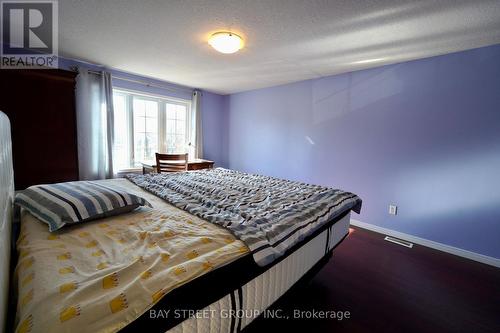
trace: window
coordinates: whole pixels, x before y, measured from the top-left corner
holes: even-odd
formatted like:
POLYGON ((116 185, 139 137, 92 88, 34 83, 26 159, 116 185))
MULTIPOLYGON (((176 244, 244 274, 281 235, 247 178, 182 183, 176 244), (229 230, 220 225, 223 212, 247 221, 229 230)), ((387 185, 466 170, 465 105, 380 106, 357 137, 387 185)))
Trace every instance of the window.
POLYGON ((155 160, 155 152, 170 153, 188 153, 191 131, 191 101, 156 97, 114 89, 113 97, 114 105, 114 136, 113 161, 115 170, 120 170, 139 167, 141 162, 155 160))
POLYGON ((143 160, 150 160, 154 158, 155 154, 158 150, 159 129, 158 128, 158 114, 159 104, 157 101, 149 100, 142 98, 136 98, 134 95, 133 100, 132 114, 133 112, 133 155, 135 160, 139 162, 143 160))
POLYGON ((187 110, 186 105, 176 104, 166 104, 166 153, 173 153, 182 151, 186 141, 187 122, 186 120, 187 110))

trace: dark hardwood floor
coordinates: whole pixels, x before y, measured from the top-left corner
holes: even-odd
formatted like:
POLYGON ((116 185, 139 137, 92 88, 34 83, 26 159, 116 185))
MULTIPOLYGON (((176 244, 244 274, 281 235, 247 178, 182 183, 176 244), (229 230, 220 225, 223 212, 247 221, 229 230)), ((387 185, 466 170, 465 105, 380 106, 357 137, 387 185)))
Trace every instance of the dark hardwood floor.
POLYGON ((399 332, 500 332, 500 269, 458 257, 417 245, 410 249, 384 241, 382 235, 361 229, 355 228, 353 232, 336 250, 332 259, 313 279, 298 286, 273 305, 272 309, 282 309, 281 314, 292 318, 288 320, 281 319, 259 318, 245 330, 245 333, 284 332, 399 332), (350 318, 341 320, 331 319, 293 319, 294 310, 350 311, 350 318))

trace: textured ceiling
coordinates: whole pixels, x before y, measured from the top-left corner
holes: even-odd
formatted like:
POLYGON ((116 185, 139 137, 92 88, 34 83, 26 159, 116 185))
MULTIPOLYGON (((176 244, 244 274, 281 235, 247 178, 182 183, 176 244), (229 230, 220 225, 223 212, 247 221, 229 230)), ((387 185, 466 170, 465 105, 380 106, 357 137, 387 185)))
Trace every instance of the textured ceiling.
POLYGON ((59 0, 60 55, 96 63, 133 73, 220 93, 231 93, 356 70, 500 43, 500 1, 460 0, 407 1, 401 0, 205 0, 153 1, 111 0, 59 0), (232 30, 245 38, 245 48, 236 54, 228 55, 218 53, 207 44, 208 36, 218 30, 232 30))

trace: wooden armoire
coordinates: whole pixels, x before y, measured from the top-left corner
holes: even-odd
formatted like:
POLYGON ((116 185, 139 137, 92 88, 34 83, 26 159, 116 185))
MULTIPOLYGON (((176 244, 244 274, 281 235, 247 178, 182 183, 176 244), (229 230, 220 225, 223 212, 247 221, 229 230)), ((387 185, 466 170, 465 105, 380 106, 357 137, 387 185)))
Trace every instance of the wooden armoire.
POLYGON ((53 69, 24 70, 14 69, 0 69, 0 110, 7 114, 11 122, 15 188, 20 190, 32 185, 77 180, 78 176, 78 165, 75 104, 75 83, 76 73, 69 71, 53 69))

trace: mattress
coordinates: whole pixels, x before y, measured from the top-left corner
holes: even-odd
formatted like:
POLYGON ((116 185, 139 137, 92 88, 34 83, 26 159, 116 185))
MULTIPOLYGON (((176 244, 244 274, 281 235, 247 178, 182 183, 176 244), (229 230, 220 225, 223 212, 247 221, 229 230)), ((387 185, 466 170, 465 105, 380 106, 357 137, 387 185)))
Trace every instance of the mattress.
MULTIPOLYGON (((246 327, 252 320, 285 292, 301 277, 323 258, 328 257, 334 247, 339 244, 348 233, 349 211, 326 224, 305 240, 295 246, 285 255, 271 265, 263 267, 257 265, 244 244, 234 238, 229 231, 201 220, 202 223, 208 223, 211 228, 217 228, 222 236, 225 232, 232 239, 233 248, 245 248, 247 251, 232 251, 233 255, 217 262, 216 269, 208 269, 179 284, 156 300, 150 306, 143 309, 148 311, 139 313, 117 323, 108 319, 110 325, 108 331, 135 332, 142 330, 147 327, 147 332, 164 332, 168 330, 176 331, 231 332, 246 327), (231 311, 244 310, 250 311, 255 315, 242 317, 226 315, 231 311), (210 312, 210 317, 193 316, 193 312, 210 312), (157 313, 169 313, 174 315, 159 317, 151 316, 157 313)), ((154 195, 143 190, 124 178, 102 181, 145 198, 157 209, 164 209, 174 214, 191 215, 184 211, 174 207, 154 195)), ((32 320, 26 322, 26 327, 30 328, 34 325, 32 320)), ((80 315, 77 307, 73 314, 80 315)), ((128 215, 123 215, 120 219, 126 219, 128 215)), ((42 304, 43 300, 39 300, 38 304, 42 304)), ((100 226, 106 228, 105 224, 100 226)))

